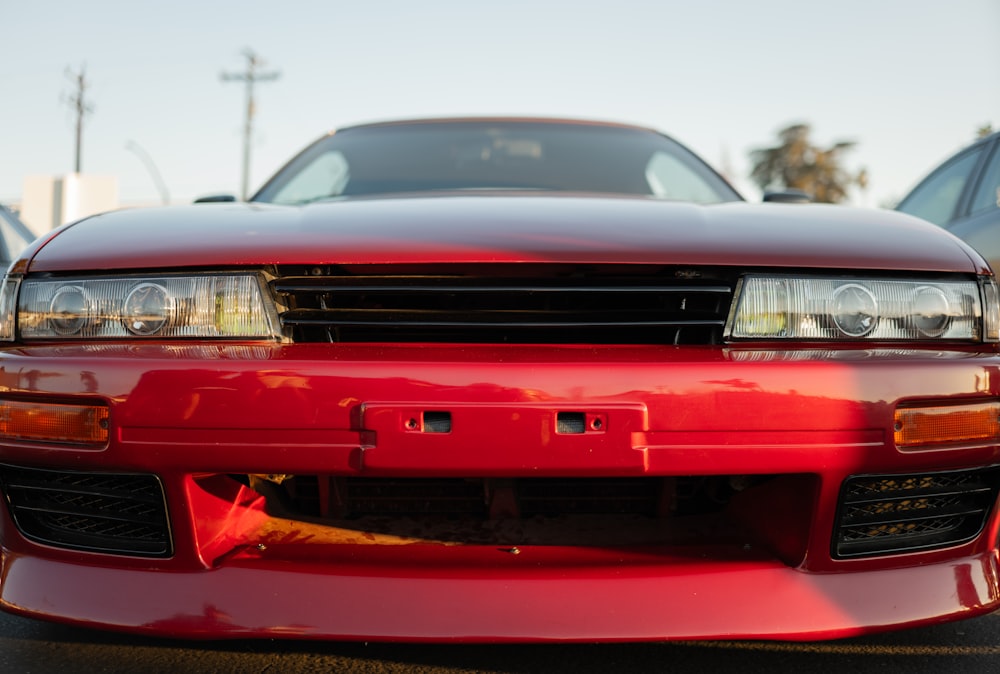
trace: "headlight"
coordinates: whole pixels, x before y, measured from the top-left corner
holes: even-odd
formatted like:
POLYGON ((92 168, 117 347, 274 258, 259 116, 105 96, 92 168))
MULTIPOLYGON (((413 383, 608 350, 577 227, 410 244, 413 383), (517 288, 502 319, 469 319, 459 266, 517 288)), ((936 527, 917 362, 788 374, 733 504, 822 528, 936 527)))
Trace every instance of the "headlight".
MULTIPOLYGON (((262 286, 263 281, 256 275, 222 274, 207 274, 196 276, 157 276, 22 280, 17 311, 17 326, 22 339, 189 338, 274 338, 278 336, 276 313, 262 286)), ((0 300, 0 320, 8 293, 6 286, 0 300)))
POLYGON ((982 289, 977 281, 924 281, 747 275, 741 281, 726 330, 731 339, 867 340, 938 340, 997 341, 996 318, 996 287, 991 280, 984 282, 982 289))

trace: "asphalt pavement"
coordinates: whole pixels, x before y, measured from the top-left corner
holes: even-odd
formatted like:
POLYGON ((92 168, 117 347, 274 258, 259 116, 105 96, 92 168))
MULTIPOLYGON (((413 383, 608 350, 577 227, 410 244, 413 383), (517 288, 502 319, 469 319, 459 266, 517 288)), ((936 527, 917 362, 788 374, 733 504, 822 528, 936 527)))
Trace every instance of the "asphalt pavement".
POLYGON ((444 645, 283 641, 239 641, 201 642, 165 640, 94 631, 0 614, 0 672, 7 674, 63 672, 118 674, 265 672, 333 672, 349 674, 384 672, 421 674, 490 673, 532 674, 553 672, 614 673, 667 672, 677 674, 807 672, 811 674, 877 673, 938 674, 957 671, 963 674, 994 674, 1000 671, 1000 612, 971 620, 846 640, 804 643, 723 641, 621 644, 444 645))

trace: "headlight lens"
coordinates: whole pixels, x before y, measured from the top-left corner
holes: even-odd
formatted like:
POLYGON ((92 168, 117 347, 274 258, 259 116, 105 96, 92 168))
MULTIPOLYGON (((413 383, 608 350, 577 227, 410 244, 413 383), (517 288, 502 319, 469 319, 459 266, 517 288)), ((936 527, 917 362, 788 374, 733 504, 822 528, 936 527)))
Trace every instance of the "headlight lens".
POLYGON ((168 290, 161 285, 154 283, 141 283, 132 289, 126 297, 124 302, 122 316, 123 323, 126 329, 133 334, 140 336, 147 336, 157 334, 169 323, 176 310, 175 299, 168 290))
POLYGON ((989 292, 975 281, 916 281, 881 279, 854 279, 749 275, 742 279, 727 327, 727 335, 734 339, 870 340, 951 340, 994 341, 984 323, 983 301, 989 292))
POLYGON ((58 335, 63 336, 78 334, 86 325, 94 320, 95 307, 84 288, 78 285, 65 285, 57 288, 49 304, 50 311, 49 322, 50 329, 58 335))
MULTIPOLYGON (((198 276, 124 277, 23 280, 21 284, 16 323, 23 340, 35 339, 172 338, 273 338, 278 337, 276 313, 262 287, 263 281, 257 275, 237 274, 207 274, 198 276)), ((5 307, 0 299, 0 312, 5 307)))

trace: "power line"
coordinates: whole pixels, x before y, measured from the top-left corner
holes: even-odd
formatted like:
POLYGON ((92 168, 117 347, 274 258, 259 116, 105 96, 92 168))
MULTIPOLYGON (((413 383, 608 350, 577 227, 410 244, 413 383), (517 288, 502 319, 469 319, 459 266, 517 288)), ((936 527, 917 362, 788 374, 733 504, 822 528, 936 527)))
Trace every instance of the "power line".
POLYGON ((280 76, 280 72, 259 72, 259 68, 263 67, 264 63, 251 49, 246 49, 243 53, 247 60, 246 72, 238 73, 221 73, 221 81, 243 81, 246 86, 246 113, 244 130, 241 197, 245 202, 248 197, 250 150, 252 137, 253 119, 255 115, 254 88, 255 83, 277 80, 280 76))

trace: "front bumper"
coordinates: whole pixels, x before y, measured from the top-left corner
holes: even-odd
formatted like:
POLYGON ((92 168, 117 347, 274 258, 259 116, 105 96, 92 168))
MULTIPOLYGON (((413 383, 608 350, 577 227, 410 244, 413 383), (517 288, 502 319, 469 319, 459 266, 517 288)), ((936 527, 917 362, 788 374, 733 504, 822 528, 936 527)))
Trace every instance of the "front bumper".
POLYGON ((384 550, 353 546, 292 563, 247 551, 206 570, 174 571, 74 564, 6 553, 4 569, 4 608, 28 616, 152 635, 186 638, 279 638, 417 641, 623 641, 718 638, 811 639, 835 638, 986 613, 997 606, 998 563, 995 554, 985 553, 927 565, 836 574, 807 573, 761 558, 703 560, 649 551, 534 549, 515 556, 495 549, 459 550, 444 558, 439 549, 420 546, 387 559, 384 550))
MULTIPOLYGON (((624 640, 698 638, 824 638, 976 615, 1000 606, 996 555, 997 517, 989 504, 982 527, 950 544, 845 558, 835 555, 842 485, 849 476, 947 474, 1000 466, 997 441, 902 452, 893 445, 893 411, 899 403, 979 401, 1000 398, 999 357, 992 353, 862 350, 816 353, 648 347, 183 346, 58 346, 11 350, 0 354, 0 399, 101 403, 111 408, 108 446, 88 449, 49 443, 0 444, 0 469, 156 476, 163 490, 171 549, 154 559, 38 540, 5 508, 2 523, 3 564, 0 607, 27 615, 115 629, 184 637, 276 637, 423 640, 624 640), (764 479, 762 488, 731 494, 720 507, 680 517, 667 505, 652 517, 654 534, 608 537, 586 527, 568 542, 563 519, 535 516, 470 537, 470 526, 367 528, 378 516, 347 525, 321 506, 317 514, 291 513, 256 484, 259 476, 305 476, 340 478, 477 480, 489 485, 549 479, 725 479, 730 483, 764 479)), ((508 519, 511 512, 498 506, 487 519, 508 519)))

